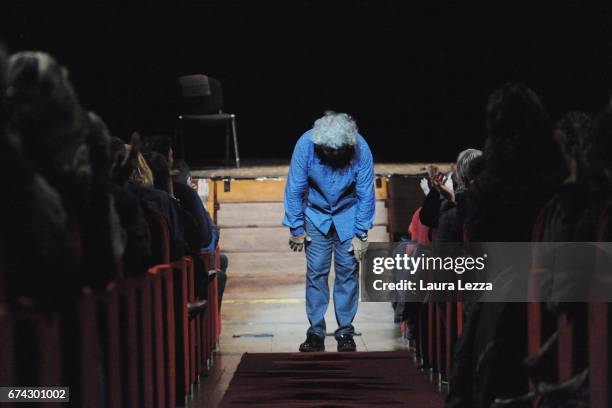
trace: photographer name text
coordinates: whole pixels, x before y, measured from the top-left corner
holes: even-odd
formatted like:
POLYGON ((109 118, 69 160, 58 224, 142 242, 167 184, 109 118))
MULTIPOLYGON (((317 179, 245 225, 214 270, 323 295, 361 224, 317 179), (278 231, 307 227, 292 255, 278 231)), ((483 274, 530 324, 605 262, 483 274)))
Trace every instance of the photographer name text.
POLYGON ((386 282, 382 280, 374 280, 372 284, 374 290, 379 291, 456 291, 493 291, 493 284, 489 282, 462 282, 461 280, 457 280, 457 282, 429 282, 422 280, 415 281, 407 280, 402 280, 398 282, 386 282))

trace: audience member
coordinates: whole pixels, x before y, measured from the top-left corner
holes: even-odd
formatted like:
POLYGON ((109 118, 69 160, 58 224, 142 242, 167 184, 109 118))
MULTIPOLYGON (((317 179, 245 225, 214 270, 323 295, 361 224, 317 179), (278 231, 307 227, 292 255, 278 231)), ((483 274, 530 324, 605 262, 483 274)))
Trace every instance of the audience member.
MULTIPOLYGON (((139 198, 147 210, 156 212, 162 216, 166 222, 170 233, 171 249, 171 259, 178 259, 186 253, 186 246, 183 235, 183 227, 180 222, 176 204, 168 192, 154 188, 154 179, 153 174, 145 159, 141 153, 136 153, 135 165, 128 181, 128 189, 139 198)), ((129 157, 133 147, 127 144, 126 149, 129 157)))
MULTIPOLYGON (((476 149, 466 149, 460 153, 457 159, 456 165, 452 167, 452 172, 453 186, 452 197, 441 211, 438 217, 438 227, 436 233, 436 241, 439 243, 452 242, 463 242, 463 229, 467 207, 467 192, 470 186, 482 170, 483 165, 482 152, 476 149)), ((444 191, 444 186, 437 182, 436 190, 440 190, 444 191)))
MULTIPOLYGON (((486 118, 485 168, 469 188, 468 215, 466 221, 467 239, 472 242, 530 241, 533 226, 539 211, 555 190, 564 175, 560 168, 562 162, 552 136, 552 127, 548 114, 535 93, 524 85, 516 84, 506 84, 491 94, 487 107, 486 118)), ((469 318, 456 346, 454 371, 450 381, 451 385, 448 400, 448 407, 490 407, 495 400, 521 395, 527 392, 527 380, 521 361, 527 353, 526 343, 516 343, 515 338, 526 338, 526 303, 476 303, 470 312, 469 318)), ((496 276, 494 271, 488 270, 490 279, 502 278, 512 280, 520 279, 521 274, 514 274, 507 270, 496 276)), ((494 257, 501 254, 487 254, 494 257)), ((508 258, 509 252, 502 255, 508 258)))
MULTIPOLYGON (((196 191, 189 184, 190 172, 188 165, 183 160, 175 163, 173 156, 172 141, 168 136, 161 134, 149 136, 145 141, 146 154, 154 164, 149 163, 152 168, 159 168, 158 172, 154 171, 154 174, 161 173, 162 182, 165 186, 167 173, 164 164, 164 159, 170 168, 174 165, 174 181, 170 187, 181 208, 190 214, 192 218, 184 217, 186 225, 191 225, 194 219, 199 233, 199 240, 196 247, 192 243, 191 247, 197 251, 204 248, 213 254, 218 243, 218 231, 196 191)), ((220 254, 220 269, 218 273, 218 295, 220 308, 223 293, 227 279, 227 268, 228 260, 226 254, 220 254)), ((200 287, 204 291, 204 282, 208 279, 204 276, 207 271, 203 271, 200 287)))
MULTIPOLYGON (((3 179, 1 184, 0 203, 2 258, 2 271, 6 286, 5 295, 10 306, 30 305, 44 313, 55 311, 64 301, 77 294, 78 284, 78 253, 73 238, 66 225, 67 217, 59 194, 41 175, 32 170, 32 166, 23 158, 20 127, 21 122, 11 117, 12 129, 0 141, 0 173, 3 179)), ((11 108, 4 104, 10 102, 2 99, 2 112, 14 114, 23 110, 16 99, 18 92, 16 89, 12 91, 11 108)), ((4 55, 0 50, 0 85, 4 86, 4 55)))
POLYGON ((84 151, 84 143, 86 116, 80 106, 76 95, 68 78, 68 71, 49 55, 41 52, 23 51, 10 56, 8 71, 8 87, 6 93, 7 126, 6 131, 7 136, 12 143, 19 147, 25 160, 55 188, 65 200, 64 205, 69 207, 68 198, 79 199, 79 192, 83 187, 78 183, 86 183, 88 174, 87 155, 84 151))
MULTIPOLYGON (((213 254, 218 244, 219 236, 219 231, 211 218, 197 192, 191 185, 190 180, 191 178, 189 166, 182 160, 175 163, 176 167, 173 184, 175 193, 177 198, 182 204, 186 210, 190 212, 195 218, 201 231, 202 240, 199 247, 213 254)), ((222 253, 220 255, 220 265, 218 273, 218 303, 220 308, 223 295, 227 280, 227 273, 228 259, 226 255, 222 253)))

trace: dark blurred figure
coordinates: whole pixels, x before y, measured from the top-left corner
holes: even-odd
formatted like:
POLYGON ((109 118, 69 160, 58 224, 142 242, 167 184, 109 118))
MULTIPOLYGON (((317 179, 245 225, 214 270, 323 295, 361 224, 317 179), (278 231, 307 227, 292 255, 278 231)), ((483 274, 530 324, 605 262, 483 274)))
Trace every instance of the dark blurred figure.
MULTIPOLYGON (((1 252, 4 256, 2 268, 6 276, 7 303, 17 316, 24 316, 24 325, 15 325, 13 335, 20 340, 15 346, 16 364, 15 380, 22 384, 35 383, 40 370, 34 357, 39 351, 27 319, 33 312, 48 316, 59 315, 62 334, 60 354, 63 361, 62 380, 67 384, 78 384, 79 369, 73 356, 78 349, 77 302, 83 278, 80 270, 83 253, 79 221, 80 212, 86 205, 90 176, 90 168, 87 149, 84 143, 85 130, 83 113, 67 76, 67 71, 50 56, 39 52, 20 52, 9 58, 6 95, 2 105, 3 133, 0 143, 0 173, 3 180, 0 194, 1 252)), ((73 397, 79 399, 79 388, 74 386, 73 397)))
POLYGON ((174 168, 174 153, 172 145, 172 141, 170 137, 166 135, 162 134, 155 134, 145 138, 143 149, 144 152, 155 152, 163 155, 167 161, 170 169, 174 168))
POLYGON ((581 112, 570 112, 561 118, 554 128, 554 137, 565 161, 567 177, 556 193, 546 205, 540 214, 542 231, 540 240, 547 242, 570 242, 574 240, 576 222, 588 201, 588 156, 592 139, 593 121, 589 116, 581 112))
MULTIPOLYGON (((592 262, 596 259, 595 250, 589 245, 569 245, 547 247, 541 244, 533 259, 533 269, 538 271, 538 278, 531 281, 538 282, 538 288, 530 288, 530 293, 537 294, 548 303, 541 308, 542 334, 544 341, 540 349, 525 360, 525 364, 529 371, 531 382, 556 384, 558 371, 556 342, 557 336, 556 325, 549 323, 558 321, 558 314, 565 314, 572 326, 573 334, 573 352, 567 358, 572 360, 572 367, 578 372, 585 370, 588 363, 587 345, 588 317, 586 304, 578 302, 566 303, 558 301, 570 293, 577 297, 586 296, 591 281, 590 274, 594 269, 592 262)), ((533 232, 533 241, 562 243, 579 241, 576 229, 587 208, 591 203, 589 189, 589 169, 588 156, 592 141, 593 121, 589 116, 581 112, 570 112, 562 117, 556 125, 554 131, 554 136, 565 161, 568 175, 556 193, 541 210, 533 232)), ((586 392, 586 384, 577 384, 576 388, 586 392)), ((548 392, 548 399, 554 398, 554 392, 548 392)), ((597 205, 597 212, 602 209, 597 205)))
MULTIPOLYGON (((86 149, 84 143, 86 116, 80 106, 76 95, 68 78, 68 71, 49 55, 41 52, 24 51, 12 55, 9 61, 7 97, 6 101, 7 113, 7 136, 12 143, 20 148, 26 161, 52 185, 64 198, 69 197, 76 199, 80 192, 78 183, 86 183, 88 168, 86 149)), ((64 201, 65 206, 72 205, 64 201)))
MULTIPOLYGON (((611 242, 612 238, 612 118, 612 105, 610 105, 598 119, 593 134, 592 146, 588 154, 591 175, 589 189, 589 204, 578 223, 576 230, 576 240, 588 242, 596 241, 611 242)), ((609 274, 610 258, 608 254, 599 253, 595 256, 605 262, 603 266, 609 274)), ((612 352, 612 342, 608 341, 607 360, 608 368, 610 363, 609 359, 612 352)), ((608 392, 608 405, 612 407, 612 393, 608 392)), ((607 390, 612 386, 612 378, 608 375, 607 390)), ((609 302, 608 304, 608 331, 611 313, 609 302)), ((600 364, 607 364, 603 360, 600 364)))
POLYGON ((155 152, 144 152, 144 157, 153 174, 154 188, 167 192, 170 196, 174 196, 169 164, 168 160, 162 154, 155 152))
POLYGON ((532 227, 538 212, 542 206, 552 195, 566 174, 564 163, 558 148, 553 140, 552 124, 547 112, 534 92, 525 86, 518 84, 506 84, 492 94, 487 105, 486 124, 487 137, 484 154, 485 158, 485 169, 472 185, 469 193, 468 236, 470 241, 479 242, 520 242, 530 241, 532 227))
POLYGON ((125 252, 126 236, 116 209, 114 197, 111 190, 110 176, 112 167, 110 152, 110 135, 107 127, 100 117, 93 112, 89 112, 87 118, 88 126, 85 139, 89 152, 91 171, 91 178, 87 195, 86 205, 80 210, 79 223, 83 252, 82 276, 83 284, 90 286, 97 290, 102 289, 111 281, 120 276, 122 259, 125 252))
MULTIPOLYGON (((605 185, 590 177, 590 166, 588 162, 592 140, 593 122, 589 116, 581 112, 569 112, 555 126, 554 135, 565 162, 568 176, 563 182, 556 193, 541 210, 534 231, 534 240, 545 242, 572 242, 586 240, 595 241, 595 225, 587 226, 592 230, 581 238, 577 230, 589 205, 599 218, 602 202, 607 196, 605 185), (604 191, 595 193, 595 185, 597 190, 602 187, 604 191), (603 198, 598 196, 603 193, 603 198)), ((569 248, 556 246, 551 253, 542 254, 542 264, 536 266, 549 272, 539 278, 542 297, 548 299, 551 307, 554 298, 558 300, 563 297, 562 293, 576 292, 576 298, 587 289, 589 265, 579 263, 594 258, 594 252, 586 246, 573 245, 569 248), (582 288, 575 284, 580 283, 584 284, 582 288)))
MULTIPOLYGON (((4 101, 6 94, 6 81, 7 59, 6 51, 3 44, 0 42, 0 146, 1 156, 5 155, 4 151, 8 148, 4 133, 5 123, 5 105, 4 101)), ((6 300, 5 255, 6 246, 4 240, 4 235, 0 235, 0 304, 4 304, 6 300)))
MULTIPOLYGON (((62 188, 66 194, 72 185, 69 181, 77 172, 73 164, 82 140, 81 111, 64 69, 47 54, 31 52, 23 52, 12 56, 8 64, 6 97, 2 104, 2 117, 6 122, 6 131, 0 142, 0 173, 3 177, 0 210, 7 291, 10 303, 15 304, 27 303, 42 311, 50 313, 78 294, 78 267, 80 258, 79 243, 75 237, 74 230, 69 229, 69 215, 65 209, 69 196, 58 193, 57 188, 62 188)), ((74 213, 72 221, 77 221, 74 213)))
MULTIPOLYGON (((467 239, 471 242, 531 242, 533 225, 541 208, 552 195, 566 174, 561 156, 553 138, 552 125, 548 114, 536 94, 526 86, 518 84, 506 84, 494 92, 489 99, 486 112, 485 168, 470 186, 466 224, 467 239)), ((476 303, 472 309, 455 349, 455 363, 450 381, 450 390, 447 400, 447 407, 489 408, 495 399, 511 398, 526 393, 528 382, 521 361, 527 354, 526 344, 515 340, 526 338, 526 303, 476 303)), ((522 273, 507 271, 502 275, 489 270, 489 279, 508 279, 517 285, 527 286, 527 282, 516 281, 522 273)), ((506 260, 510 254, 488 254, 506 260)))
POLYGON ((586 152, 589 176, 588 181, 588 207, 582 215, 576 230, 576 240, 588 242, 597 241, 597 230, 602 229, 607 230, 604 241, 612 241, 612 229, 600 225, 602 213, 612 194, 612 106, 606 109, 598 118, 594 127, 592 137, 592 142, 586 152))

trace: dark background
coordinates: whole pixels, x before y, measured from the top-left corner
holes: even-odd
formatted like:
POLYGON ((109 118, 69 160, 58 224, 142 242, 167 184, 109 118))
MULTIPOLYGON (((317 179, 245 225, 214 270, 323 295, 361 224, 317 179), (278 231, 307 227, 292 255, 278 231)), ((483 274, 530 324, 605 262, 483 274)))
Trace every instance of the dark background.
POLYGON ((612 88, 612 15, 610 6, 549 2, 540 6, 494 1, 489 6, 457 4, 414 5, 407 1, 295 1, 283 3, 220 0, 194 3, 167 4, 100 2, 71 6, 1 5, 0 37, 11 50, 40 49, 54 54, 69 69, 82 103, 105 118, 114 134, 127 139, 132 130, 173 132, 177 91, 176 77, 182 74, 205 73, 220 79, 224 85, 227 111, 237 113, 242 155, 246 158, 288 158, 296 140, 326 108, 353 113, 377 160, 414 161, 453 160, 460 149, 483 144, 483 111, 488 93, 505 81, 516 80, 528 84, 538 92, 555 118, 570 108, 596 112, 606 104, 612 88))

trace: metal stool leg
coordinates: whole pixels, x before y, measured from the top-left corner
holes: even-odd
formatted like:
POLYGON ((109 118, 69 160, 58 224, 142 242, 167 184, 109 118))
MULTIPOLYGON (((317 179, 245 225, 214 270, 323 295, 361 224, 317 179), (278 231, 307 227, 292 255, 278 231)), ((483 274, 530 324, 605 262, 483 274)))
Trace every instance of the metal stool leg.
POLYGON ((235 157, 236 167, 239 168, 240 166, 240 162, 238 144, 237 138, 236 119, 235 115, 232 115, 232 119, 231 123, 232 127, 233 139, 235 153, 235 157))
POLYGON ((226 122, 226 140, 225 159, 225 165, 227 166, 229 165, 230 155, 229 150, 230 152, 230 124, 226 122))

